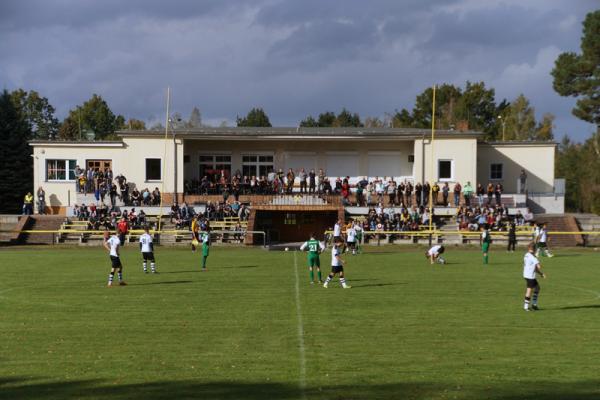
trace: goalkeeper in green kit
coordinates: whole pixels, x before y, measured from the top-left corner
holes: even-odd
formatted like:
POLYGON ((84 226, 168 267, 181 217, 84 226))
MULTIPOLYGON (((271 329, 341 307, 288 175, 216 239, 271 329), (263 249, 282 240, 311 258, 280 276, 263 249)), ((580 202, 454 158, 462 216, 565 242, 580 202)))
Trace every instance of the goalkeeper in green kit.
POLYGON ((314 268, 316 267, 317 272, 318 276, 318 282, 322 284, 322 279, 321 274, 319 253, 323 251, 325 248, 324 244, 315 238, 315 235, 311 232, 310 239, 303 244, 300 248, 301 251, 308 250, 308 264, 310 276, 310 284, 314 284, 314 268))

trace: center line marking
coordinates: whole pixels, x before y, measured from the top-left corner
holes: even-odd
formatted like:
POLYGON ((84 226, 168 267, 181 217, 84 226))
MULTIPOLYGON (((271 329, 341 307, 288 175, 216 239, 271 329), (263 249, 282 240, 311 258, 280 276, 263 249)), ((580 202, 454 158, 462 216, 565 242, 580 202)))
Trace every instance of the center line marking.
POLYGON ((305 390, 306 386, 306 368, 305 347, 303 333, 304 330, 302 317, 300 295, 299 280, 297 260, 296 251, 294 251, 294 259, 295 281, 295 295, 297 318, 299 349, 299 384, 302 394, 302 399, 306 398, 305 390))

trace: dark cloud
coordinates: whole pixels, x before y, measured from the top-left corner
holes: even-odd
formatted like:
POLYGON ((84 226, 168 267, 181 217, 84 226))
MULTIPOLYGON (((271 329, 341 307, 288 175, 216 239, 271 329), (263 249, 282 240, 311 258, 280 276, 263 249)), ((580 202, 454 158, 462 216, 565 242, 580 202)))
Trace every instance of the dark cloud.
POLYGON ((38 90, 56 106, 60 117, 95 93, 101 94, 115 111, 128 117, 163 120, 165 86, 173 87, 173 108, 187 116, 194 105, 200 108, 205 119, 215 122, 244 114, 253 106, 264 106, 276 125, 294 125, 307 115, 346 107, 365 116, 373 116, 402 107, 411 108, 417 94, 434 83, 448 82, 463 86, 466 80, 483 81, 496 89, 498 99, 513 99, 521 92, 530 98, 538 113, 554 112, 559 135, 565 132, 581 140, 593 129, 569 114, 574 101, 554 94, 549 73, 559 52, 570 50, 578 51, 582 19, 596 6, 594 1, 550 2, 543 0, 491 0, 383 1, 268 0, 253 2, 237 1, 159 1, 133 0, 75 1, 12 0, 0 2, 0 83, 9 89, 20 88, 38 90))

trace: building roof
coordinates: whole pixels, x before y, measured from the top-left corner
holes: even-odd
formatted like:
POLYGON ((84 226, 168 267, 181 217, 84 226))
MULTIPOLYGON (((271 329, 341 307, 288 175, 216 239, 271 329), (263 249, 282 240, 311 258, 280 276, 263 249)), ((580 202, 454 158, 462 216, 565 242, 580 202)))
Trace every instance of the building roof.
MULTIPOLYGON (((169 136, 173 135, 178 138, 185 139, 210 139, 214 138, 227 139, 296 139, 300 138, 311 139, 354 139, 358 138, 379 140, 386 139, 413 139, 431 136, 431 129, 385 128, 363 128, 347 127, 333 128, 277 127, 273 128, 267 127, 225 127, 211 128, 185 129, 175 129, 169 131, 169 136)), ((471 131, 459 131, 439 130, 434 133, 439 137, 472 138, 479 139, 483 136, 483 132, 471 131)), ((137 130, 123 130, 116 133, 122 137, 164 137, 165 131, 137 130)))

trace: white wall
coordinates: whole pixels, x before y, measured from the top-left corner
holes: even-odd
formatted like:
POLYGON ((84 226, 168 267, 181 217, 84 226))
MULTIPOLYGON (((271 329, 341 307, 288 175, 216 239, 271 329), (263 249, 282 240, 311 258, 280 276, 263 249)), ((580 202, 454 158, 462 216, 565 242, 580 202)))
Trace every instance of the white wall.
POLYGON ((537 143, 525 144, 513 144, 509 143, 480 144, 477 160, 478 181, 484 184, 488 182, 500 182, 507 193, 517 193, 517 180, 521 173, 521 169, 525 169, 528 176, 528 193, 553 193, 555 153, 556 145, 552 143, 544 144, 537 143), (490 181, 490 166, 494 163, 503 163, 503 180, 490 181))
POLYGON ((433 164, 432 161, 432 145, 430 139, 420 140, 415 140, 414 147, 415 160, 414 165, 414 175, 416 181, 420 181, 439 182, 438 175, 438 160, 451 160, 453 165, 453 178, 447 182, 460 182, 463 186, 467 181, 474 185, 476 181, 477 140, 474 138, 444 138, 435 140, 433 146, 433 164))

